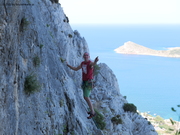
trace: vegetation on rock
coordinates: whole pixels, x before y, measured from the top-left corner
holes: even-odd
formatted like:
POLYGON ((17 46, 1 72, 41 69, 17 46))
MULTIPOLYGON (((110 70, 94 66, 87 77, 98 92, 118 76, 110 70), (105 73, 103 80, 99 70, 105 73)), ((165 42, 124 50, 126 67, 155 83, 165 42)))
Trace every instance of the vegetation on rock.
MULTIPOLYGON (((173 121, 175 120, 170 119, 172 125, 176 125, 178 128, 173 129, 175 130, 175 135, 180 135, 180 129, 179 125, 180 127, 180 122, 173 121)), ((177 113, 178 119, 178 121, 180 121, 180 114, 177 112, 178 111, 173 108, 175 107, 172 107, 171 110, 176 113, 177 113)), ((180 107, 180 105, 177 105, 177 107, 180 107)))
POLYGON ((134 104, 130 103, 125 103, 123 107, 124 111, 127 112, 127 111, 136 113, 137 112, 137 108, 134 104))
POLYGON ((30 94, 40 90, 41 86, 38 80, 37 79, 36 75, 35 74, 32 74, 28 75, 25 79, 24 85, 24 89, 26 94, 30 94))
POLYGON ((95 109, 96 114, 94 118, 93 118, 97 127, 98 128, 102 130, 105 128, 106 124, 104 121, 104 116, 99 112, 95 109))
POLYGON ((156 131, 158 134, 159 135, 179 135, 177 131, 178 131, 178 129, 180 122, 172 120, 174 121, 174 125, 171 124, 171 120, 173 119, 169 120, 170 119, 164 119, 158 115, 157 116, 153 116, 147 113, 139 113, 150 122, 147 123, 151 123, 154 126, 156 131))
POLYGON ((23 17, 20 24, 20 31, 23 32, 26 30, 27 30, 27 28, 30 23, 31 22, 27 21, 27 18, 23 17))
POLYGON ((33 59, 33 63, 35 67, 36 67, 40 65, 40 58, 37 56, 36 55, 33 59))
POLYGON ((123 122, 120 116, 121 115, 116 115, 118 116, 112 117, 111 121, 113 121, 111 122, 116 124, 116 125, 124 123, 123 122))

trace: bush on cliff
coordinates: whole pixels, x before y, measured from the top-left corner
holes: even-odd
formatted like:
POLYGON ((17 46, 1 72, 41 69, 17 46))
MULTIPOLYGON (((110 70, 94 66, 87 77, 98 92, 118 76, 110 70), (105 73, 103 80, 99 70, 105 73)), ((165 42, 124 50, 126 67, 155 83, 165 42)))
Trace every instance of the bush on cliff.
POLYGON ((113 121, 111 122, 117 124, 115 125, 122 124, 123 123, 121 118, 120 115, 116 115, 118 116, 112 117, 111 121, 113 121))
POLYGON ((104 121, 104 116, 99 112, 95 109, 96 114, 94 118, 93 118, 95 123, 97 127, 98 128, 102 130, 104 129, 106 125, 104 121))
POLYGON ((39 57, 37 56, 36 55, 33 59, 33 63, 35 67, 41 66, 40 65, 41 62, 39 57))
POLYGON ((127 111, 136 113, 137 112, 137 108, 134 104, 126 103, 125 103, 123 107, 123 108, 126 113, 127 111))
POLYGON ((37 79, 36 75, 35 74, 31 74, 29 75, 25 78, 24 87, 25 93, 28 94, 32 93, 36 91, 39 91, 41 87, 41 86, 38 80, 37 79))

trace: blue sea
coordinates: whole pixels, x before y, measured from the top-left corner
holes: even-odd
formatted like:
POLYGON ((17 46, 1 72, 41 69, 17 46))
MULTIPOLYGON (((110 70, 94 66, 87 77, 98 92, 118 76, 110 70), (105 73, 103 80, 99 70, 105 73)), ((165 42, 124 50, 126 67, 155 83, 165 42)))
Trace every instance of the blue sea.
POLYGON ((120 93, 124 96, 127 96, 128 103, 132 103, 137 106, 137 109, 141 112, 147 112, 154 116, 159 115, 166 119, 173 118, 174 120, 178 120, 178 115, 174 112, 171 111, 171 107, 174 107, 180 114, 180 109, 176 106, 180 104, 180 58, 170 58, 153 56, 137 55, 132 55, 118 54, 113 50, 121 46, 126 42, 130 41, 149 48, 157 50, 165 50, 170 47, 180 47, 180 25, 71 25, 73 30, 78 30, 81 36, 85 38, 88 44, 90 52, 91 58, 92 59, 99 55, 99 62, 105 63, 112 69, 118 80, 119 85, 120 89, 120 93))

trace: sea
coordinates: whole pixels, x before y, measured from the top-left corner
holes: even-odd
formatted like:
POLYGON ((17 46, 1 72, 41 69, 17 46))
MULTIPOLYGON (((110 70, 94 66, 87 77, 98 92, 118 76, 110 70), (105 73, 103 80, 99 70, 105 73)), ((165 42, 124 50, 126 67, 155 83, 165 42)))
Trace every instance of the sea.
POLYGON ((180 113, 180 108, 176 106, 180 104, 180 58, 175 58, 152 56, 143 55, 139 55, 117 54, 114 50, 126 42, 131 41, 138 44, 152 49, 159 50, 165 50, 172 47, 180 47, 180 25, 103 25, 87 24, 85 25, 75 24, 71 26, 73 30, 78 30, 82 38, 84 37, 89 47, 90 54, 92 61, 97 55, 99 58, 99 63, 105 63, 111 68, 117 79, 119 84, 120 92, 122 95, 127 97, 127 101, 134 104, 140 112, 146 112, 154 116, 158 115, 165 119, 171 118, 178 121, 180 113), (173 112, 171 109, 173 107, 178 112, 173 112))

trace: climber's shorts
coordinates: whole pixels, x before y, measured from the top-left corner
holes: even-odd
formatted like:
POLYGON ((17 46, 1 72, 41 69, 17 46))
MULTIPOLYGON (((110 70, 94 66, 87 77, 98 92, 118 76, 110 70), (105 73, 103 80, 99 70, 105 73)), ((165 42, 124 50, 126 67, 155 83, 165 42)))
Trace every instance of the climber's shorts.
POLYGON ((91 80, 87 80, 89 81, 84 81, 82 82, 83 96, 85 97, 89 97, 91 93, 91 91, 93 88, 93 81, 91 80))

